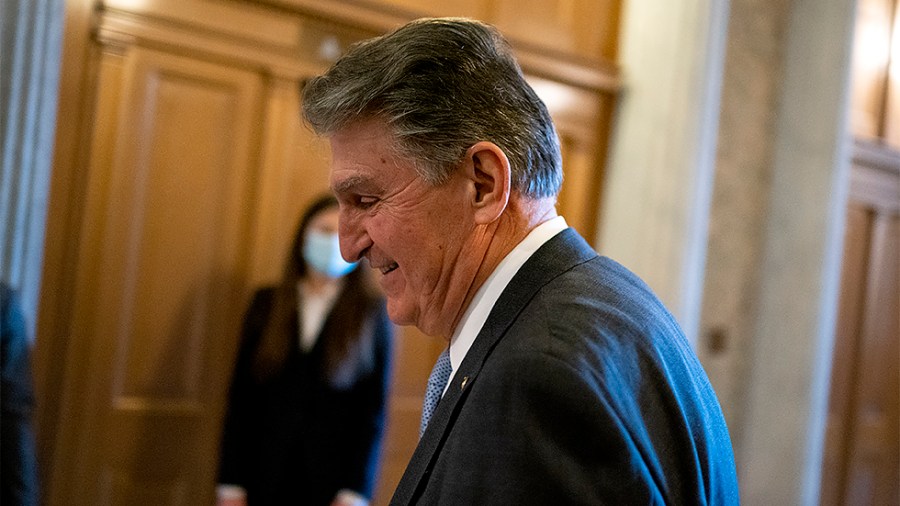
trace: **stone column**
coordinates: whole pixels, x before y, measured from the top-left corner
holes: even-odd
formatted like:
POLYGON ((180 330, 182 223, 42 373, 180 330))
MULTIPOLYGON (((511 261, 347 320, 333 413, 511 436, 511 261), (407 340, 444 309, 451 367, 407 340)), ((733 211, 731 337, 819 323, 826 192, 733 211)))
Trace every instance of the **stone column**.
POLYGON ((620 64, 622 68, 623 86, 612 135, 605 193, 597 242, 600 252, 624 264, 648 282, 672 311, 690 340, 695 342, 699 319, 706 245, 708 212, 713 178, 720 91, 728 13, 728 0, 689 0, 679 1, 635 0, 625 2, 620 42, 620 64))
POLYGON ((776 114, 771 186, 762 257, 746 403, 738 462, 744 504, 818 504, 820 477, 834 329, 836 317, 850 153, 850 142, 846 123, 855 0, 794 0, 791 4, 783 64, 783 81, 776 114))

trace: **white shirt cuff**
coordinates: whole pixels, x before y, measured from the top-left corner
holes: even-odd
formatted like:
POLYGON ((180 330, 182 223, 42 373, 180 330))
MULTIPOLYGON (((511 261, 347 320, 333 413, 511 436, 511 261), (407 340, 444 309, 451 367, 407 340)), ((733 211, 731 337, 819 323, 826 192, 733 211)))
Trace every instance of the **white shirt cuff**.
POLYGON ((348 489, 342 489, 337 494, 336 498, 344 504, 348 506, 368 506, 368 500, 363 496, 358 493, 348 489))
POLYGON ((219 484, 216 490, 217 498, 221 500, 232 499, 241 499, 246 497, 246 492, 244 488, 238 485, 226 484, 219 484))

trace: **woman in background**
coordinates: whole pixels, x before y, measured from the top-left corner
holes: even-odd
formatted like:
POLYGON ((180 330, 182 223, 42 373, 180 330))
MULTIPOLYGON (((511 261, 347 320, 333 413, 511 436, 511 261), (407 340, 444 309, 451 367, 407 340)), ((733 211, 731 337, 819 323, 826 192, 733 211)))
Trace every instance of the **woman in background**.
POLYGON ((336 200, 329 195, 317 199, 304 213, 290 251, 282 281, 278 286, 263 288, 256 293, 244 318, 241 345, 232 382, 222 444, 218 495, 219 505, 367 505, 373 490, 384 426, 392 333, 383 298, 369 282, 365 270, 342 260, 337 239, 338 209, 336 200))

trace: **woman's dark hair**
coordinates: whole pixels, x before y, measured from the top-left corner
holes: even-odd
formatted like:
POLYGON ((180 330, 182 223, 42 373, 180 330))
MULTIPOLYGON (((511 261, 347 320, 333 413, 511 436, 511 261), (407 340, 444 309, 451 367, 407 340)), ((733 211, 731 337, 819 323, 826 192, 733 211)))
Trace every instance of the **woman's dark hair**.
MULTIPOLYGON (((253 372, 258 381, 264 381, 280 370, 298 339, 298 281, 307 276, 309 268, 303 256, 306 232, 312 220, 322 212, 337 207, 338 203, 333 195, 325 194, 313 201, 302 215, 287 257, 281 283, 275 287, 269 317, 265 325, 253 364, 253 372)), ((356 268, 344 277, 342 287, 329 314, 324 322, 321 333, 324 349, 324 360, 322 374, 329 379, 334 377, 341 368, 346 369, 347 361, 360 361, 359 365, 365 365, 369 357, 359 356, 359 351, 371 347, 358 345, 361 339, 367 339, 364 327, 368 318, 380 302, 381 296, 371 284, 364 268, 356 268)))

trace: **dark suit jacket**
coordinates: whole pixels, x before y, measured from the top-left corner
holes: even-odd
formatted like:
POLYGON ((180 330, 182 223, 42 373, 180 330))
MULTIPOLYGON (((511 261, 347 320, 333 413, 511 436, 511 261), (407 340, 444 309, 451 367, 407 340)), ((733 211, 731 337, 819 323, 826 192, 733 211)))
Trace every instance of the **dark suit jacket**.
POLYGON ((392 500, 392 504, 500 505, 623 504, 734 504, 738 502, 736 477, 731 443, 719 404, 703 369, 672 316, 642 281, 613 260, 598 256, 574 230, 568 228, 546 243, 527 261, 505 289, 450 384, 416 450, 392 500))
MULTIPOLYGON (((260 383, 251 373, 252 361, 272 306, 273 290, 264 288, 256 294, 245 316, 242 342, 232 383, 222 443, 219 482, 240 485, 246 489, 249 506, 298 504, 307 505, 328 505, 340 489, 349 489, 370 497, 373 490, 383 434, 393 326, 389 322, 383 300, 370 318, 374 359, 371 369, 357 376, 349 384, 336 386, 323 375, 323 344, 329 337, 323 333, 308 354, 300 351, 295 328, 292 336, 285 336, 295 344, 284 366, 272 378, 260 383)), ((327 318, 340 318, 332 312, 327 318)))

